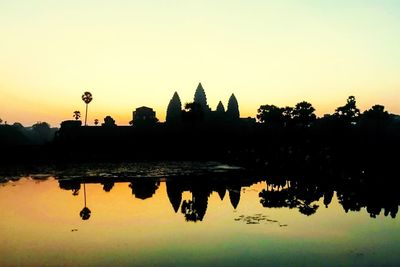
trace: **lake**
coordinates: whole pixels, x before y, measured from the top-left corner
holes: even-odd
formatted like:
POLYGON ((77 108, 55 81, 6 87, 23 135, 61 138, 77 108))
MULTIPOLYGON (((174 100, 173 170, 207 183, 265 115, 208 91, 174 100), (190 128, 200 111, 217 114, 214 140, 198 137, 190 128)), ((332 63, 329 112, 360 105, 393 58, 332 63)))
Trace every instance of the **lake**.
POLYGON ((73 165, 29 170, 16 168, 0 177, 0 203, 1 209, 0 232, 0 266, 205 266, 211 264, 217 266, 397 266, 400 262, 400 224, 397 214, 398 202, 373 202, 368 198, 358 198, 356 194, 288 181, 269 182, 269 177, 237 167, 214 162, 149 162, 125 164, 73 165))

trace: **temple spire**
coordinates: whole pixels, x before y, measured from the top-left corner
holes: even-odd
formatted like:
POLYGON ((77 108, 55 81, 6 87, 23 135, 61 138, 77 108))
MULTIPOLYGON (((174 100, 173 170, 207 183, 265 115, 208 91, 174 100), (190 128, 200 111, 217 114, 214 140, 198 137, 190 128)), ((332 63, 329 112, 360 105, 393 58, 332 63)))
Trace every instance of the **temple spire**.
POLYGON ((225 109, 221 101, 220 100, 216 108, 216 112, 222 114, 226 113, 225 112, 225 109))
POLYGON ((204 109, 208 106, 207 104, 207 100, 206 95, 201 83, 199 83, 194 96, 194 102, 200 104, 204 109))
POLYGON ((182 107, 180 98, 177 92, 175 92, 172 98, 169 103, 167 108, 166 121, 168 123, 176 123, 181 121, 181 113, 182 107))
POLYGON ((234 94, 232 94, 229 99, 228 104, 227 111, 227 115, 232 119, 239 119, 240 117, 239 109, 238 104, 238 102, 234 94))

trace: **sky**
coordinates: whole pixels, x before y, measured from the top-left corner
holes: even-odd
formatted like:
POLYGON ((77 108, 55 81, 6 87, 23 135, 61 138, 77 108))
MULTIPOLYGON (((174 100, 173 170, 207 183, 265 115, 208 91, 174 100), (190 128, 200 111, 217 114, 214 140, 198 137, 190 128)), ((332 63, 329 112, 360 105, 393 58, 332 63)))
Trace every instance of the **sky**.
POLYGON ((294 1, 218 0, 209 1, 173 0, 166 1, 90 0, 82 1, 0 0, 0 118, 9 123, 20 122, 27 126, 39 121, 46 121, 57 128, 61 121, 71 119, 75 110, 86 111, 81 96, 84 91, 89 91, 94 95, 89 107, 88 121, 91 125, 96 118, 102 121, 105 116, 111 115, 118 125, 127 125, 135 108, 145 105, 154 108, 160 121, 164 121, 167 104, 176 90, 183 103, 191 102, 199 81, 203 85, 211 108, 215 109, 220 99, 226 107, 229 96, 234 93, 238 100, 241 117, 255 117, 259 105, 293 106, 302 100, 312 103, 318 115, 333 113, 336 107, 344 105, 348 96, 355 95, 360 110, 365 110, 376 104, 382 104, 392 113, 400 114, 400 1, 376 0, 294 1))

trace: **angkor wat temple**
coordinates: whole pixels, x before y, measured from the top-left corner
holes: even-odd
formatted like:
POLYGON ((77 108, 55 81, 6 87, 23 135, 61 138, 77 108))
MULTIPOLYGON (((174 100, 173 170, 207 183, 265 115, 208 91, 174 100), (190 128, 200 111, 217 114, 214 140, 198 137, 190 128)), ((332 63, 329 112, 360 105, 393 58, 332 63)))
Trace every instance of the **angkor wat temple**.
POLYGON ((199 84, 194 95, 194 101, 183 105, 176 91, 168 105, 165 123, 159 123, 154 110, 147 107, 140 107, 134 112, 131 126, 117 126, 113 118, 107 116, 101 126, 83 126, 80 120, 62 121, 60 130, 56 134, 54 140, 41 147, 31 147, 9 146, 6 160, 16 162, 24 160, 32 162, 32 153, 35 160, 46 162, 50 160, 65 162, 140 160, 224 160, 242 165, 257 165, 277 172, 300 169, 328 168, 351 168, 362 169, 374 166, 386 165, 382 170, 387 170, 398 161, 398 157, 391 157, 400 147, 400 123, 396 116, 383 111, 383 106, 377 105, 361 114, 355 105, 355 98, 350 96, 345 106, 338 108, 335 114, 317 119, 312 105, 303 101, 294 107, 279 108, 272 105, 262 105, 258 111, 259 124, 252 118, 240 118, 238 102, 232 93, 226 111, 221 101, 213 111, 207 102, 207 98, 203 86, 199 84))
MULTIPOLYGON (((230 96, 226 111, 222 102, 220 100, 215 110, 212 110, 207 102, 207 99, 205 91, 201 83, 199 83, 195 92, 193 102, 187 102, 184 106, 177 92, 174 93, 168 105, 165 124, 177 126, 183 124, 208 124, 206 125, 222 123, 228 124, 247 123, 254 123, 256 122, 254 118, 240 118, 240 115, 238 102, 234 94, 230 96)), ((149 107, 142 106, 136 109, 133 113, 133 118, 129 125, 136 126, 152 125, 159 122, 153 109, 149 107)))
POLYGON ((100 126, 82 126, 81 120, 69 120, 61 123, 61 127, 56 135, 54 143, 57 148, 58 153, 64 154, 69 158, 81 158, 82 149, 86 150, 85 159, 96 160, 102 159, 109 160, 120 158, 127 159, 201 159, 217 159, 226 154, 228 150, 240 141, 242 143, 256 125, 256 120, 252 118, 240 118, 238 102, 233 93, 230 98, 226 109, 220 100, 215 110, 212 110, 207 102, 206 94, 200 82, 194 94, 193 102, 182 105, 179 95, 175 92, 167 107, 166 122, 159 122, 155 112, 152 108, 143 106, 136 109, 132 114, 133 118, 129 126, 117 126, 115 122, 109 115, 100 126))
MULTIPOLYGON (((198 111, 201 115, 203 120, 207 122, 225 121, 236 122, 240 119, 240 114, 239 109, 238 102, 234 94, 231 95, 228 102, 227 111, 220 100, 214 112, 207 103, 207 99, 205 91, 200 82, 195 92, 194 99, 193 103, 186 104, 185 109, 192 109, 195 113, 198 107, 197 113, 198 111)), ((171 123, 173 124, 180 123, 185 119, 183 117, 185 113, 182 113, 182 106, 180 98, 176 91, 173 96, 168 105, 166 116, 166 123, 171 123)))

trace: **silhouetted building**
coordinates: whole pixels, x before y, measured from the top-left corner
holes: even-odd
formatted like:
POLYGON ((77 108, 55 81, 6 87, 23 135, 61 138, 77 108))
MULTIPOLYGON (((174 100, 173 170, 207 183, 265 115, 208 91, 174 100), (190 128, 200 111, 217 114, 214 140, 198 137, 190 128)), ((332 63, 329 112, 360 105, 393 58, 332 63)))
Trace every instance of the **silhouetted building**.
POLYGON ((149 124, 153 124, 157 122, 158 120, 156 117, 156 112, 152 110, 154 109, 147 107, 143 106, 138 108, 133 112, 133 116, 132 123, 134 125, 149 124))
POLYGON ((175 92, 172 98, 169 103, 167 108, 166 121, 168 123, 180 123, 182 120, 182 106, 180 98, 177 92, 175 92))
MULTIPOLYGON (((186 117, 197 117, 192 115, 196 112, 195 105, 199 105, 202 119, 200 120, 203 122, 210 123, 216 123, 229 121, 231 123, 235 122, 239 122, 240 115, 239 110, 238 102, 234 94, 231 95, 228 102, 227 111, 223 104, 220 100, 215 111, 212 111, 207 102, 207 99, 205 91, 201 83, 199 83, 197 87, 194 95, 194 99, 193 103, 187 103, 184 109, 188 109, 188 112, 193 114, 186 114, 186 117)), ((175 92, 172 98, 169 103, 167 110, 166 122, 172 124, 183 120, 182 115, 182 104, 177 92, 175 92)), ((250 120, 245 121, 250 123, 250 120)), ((187 118, 184 120, 186 121, 189 119, 187 118)), ((252 122, 256 122, 253 119, 252 122)))
POLYGON ((229 119, 239 119, 240 117, 239 109, 238 104, 238 102, 234 94, 232 94, 229 99, 227 108, 227 112, 226 112, 229 119))
POLYGON ((244 125, 248 125, 250 126, 256 124, 256 119, 251 117, 246 117, 248 118, 240 118, 240 120, 243 126, 244 125))
POLYGON ((218 114, 225 114, 225 109, 221 101, 220 100, 217 106, 216 111, 218 114))
POLYGON ((61 128, 64 129, 74 129, 79 128, 82 124, 83 123, 79 120, 67 120, 62 122, 61 123, 61 128))
POLYGON ((194 96, 194 102, 200 104, 200 105, 202 108, 204 113, 208 112, 212 111, 211 110, 207 103, 207 100, 205 92, 201 84, 202 83, 199 83, 194 96))

